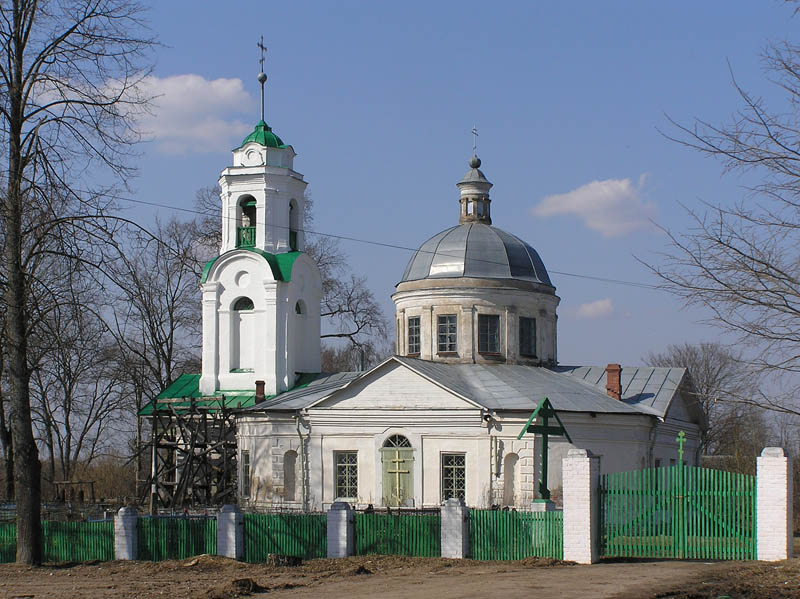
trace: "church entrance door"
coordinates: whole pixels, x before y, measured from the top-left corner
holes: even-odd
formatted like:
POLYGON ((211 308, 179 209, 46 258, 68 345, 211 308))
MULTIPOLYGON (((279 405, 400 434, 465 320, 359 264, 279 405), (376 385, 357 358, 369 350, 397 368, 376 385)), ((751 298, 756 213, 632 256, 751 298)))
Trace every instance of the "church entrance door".
POLYGON ((383 505, 389 507, 413 507, 414 488, 413 483, 413 472, 414 450, 406 437, 399 435, 393 435, 387 439, 381 451, 382 473, 383 505))

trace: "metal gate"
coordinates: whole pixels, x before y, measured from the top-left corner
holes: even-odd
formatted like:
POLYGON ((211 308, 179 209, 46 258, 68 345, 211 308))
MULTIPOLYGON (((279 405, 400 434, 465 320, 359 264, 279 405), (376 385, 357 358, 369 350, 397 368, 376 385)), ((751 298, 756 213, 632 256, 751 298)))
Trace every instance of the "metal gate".
POLYGON ((710 559, 756 559, 755 476, 684 465, 680 461, 674 466, 600 475, 601 553, 605 556, 663 558, 710 559))

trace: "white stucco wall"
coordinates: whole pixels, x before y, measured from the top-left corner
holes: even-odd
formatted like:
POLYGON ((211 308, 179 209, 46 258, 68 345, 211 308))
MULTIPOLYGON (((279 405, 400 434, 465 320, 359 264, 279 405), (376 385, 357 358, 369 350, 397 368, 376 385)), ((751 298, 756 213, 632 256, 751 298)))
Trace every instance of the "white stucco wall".
MULTIPOLYGON (((466 503, 477 508, 504 504, 507 475, 504 466, 506 456, 511 452, 519 457, 514 474, 515 489, 513 505, 525 509, 537 495, 540 472, 541 436, 526 435, 519 441, 516 437, 528 418, 528 413, 497 413, 488 423, 481 409, 392 361, 345 392, 308 409, 301 415, 309 478, 307 493, 309 505, 320 509, 335 501, 334 456, 336 451, 354 451, 358 453, 358 496, 353 503, 363 506, 382 504, 381 448, 389 436, 399 434, 408 438, 414 451, 413 470, 414 506, 435 506, 441 503, 441 457, 443 453, 463 453, 466 457, 466 503)), ((685 422, 661 422, 648 415, 560 413, 573 441, 572 445, 560 437, 550 438, 548 487, 558 501, 562 485, 562 460, 571 448, 588 449, 599 458, 601 472, 627 471, 650 466, 651 455, 676 455, 677 447, 674 439, 678 430, 686 430, 687 437, 698 438, 696 426, 693 433, 685 422)), ((254 479, 252 483, 254 501, 280 503, 283 472, 275 466, 287 450, 301 451, 295 421, 284 413, 240 418, 239 440, 241 447, 250 449, 254 479), (255 489, 275 489, 275 496, 271 499, 255 489), (255 466, 258 455, 269 464, 255 466)))

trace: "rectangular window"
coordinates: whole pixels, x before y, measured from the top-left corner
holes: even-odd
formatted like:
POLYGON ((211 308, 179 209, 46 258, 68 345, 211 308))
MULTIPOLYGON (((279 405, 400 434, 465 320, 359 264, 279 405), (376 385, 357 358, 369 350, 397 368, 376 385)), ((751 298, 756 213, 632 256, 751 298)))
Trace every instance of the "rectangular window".
POLYGON ((457 315, 438 315, 438 353, 455 353, 457 350, 457 315))
POLYGON ((520 348, 519 346, 520 355, 535 357, 536 355, 536 321, 534 318, 520 317, 519 322, 519 338, 520 348))
POLYGON ((466 457, 464 454, 442 454, 441 461, 442 501, 452 498, 465 499, 466 477, 466 467, 465 469, 466 457))
POLYGON ((408 354, 413 355, 420 353, 420 317, 408 317, 408 354))
POLYGON ((357 452, 351 452, 335 452, 336 483, 335 492, 336 498, 358 498, 357 452))
POLYGON ((499 323, 499 315, 478 314, 478 353, 495 354, 500 354, 499 323))
POLYGON ((240 488, 240 495, 244 498, 249 498, 250 494, 250 454, 249 450, 241 450, 241 467, 240 471, 241 475, 240 488))

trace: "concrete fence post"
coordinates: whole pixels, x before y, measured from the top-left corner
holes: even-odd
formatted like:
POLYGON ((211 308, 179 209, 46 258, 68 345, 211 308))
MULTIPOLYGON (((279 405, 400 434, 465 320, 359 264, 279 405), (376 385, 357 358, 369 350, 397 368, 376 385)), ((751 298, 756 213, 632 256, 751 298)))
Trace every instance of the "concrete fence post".
POLYGON ((757 559, 767 561, 785 560, 792 557, 793 531, 793 486, 791 458, 787 456, 781 447, 766 447, 757 459, 757 497, 756 516, 757 538, 757 559))
POLYGON ((122 507, 114 517, 114 534, 115 560, 136 560, 138 552, 138 535, 137 530, 138 512, 135 507, 122 507))
POLYGON ((244 560, 244 523, 243 514, 236 505, 225 504, 221 509, 217 515, 217 555, 228 557, 237 560, 244 560))
POLYGON ((585 564, 594 563, 599 556, 599 503, 598 496, 599 474, 599 458, 586 449, 570 449, 562 462, 563 480, 563 548, 564 560, 585 564))
POLYGON ((346 502, 334 502, 327 513, 327 556, 331 558, 346 557, 354 554, 354 511, 350 504, 346 502))
POLYGON ((450 558, 465 558, 469 556, 470 549, 469 536, 469 516, 468 510, 463 499, 457 498, 450 498, 443 503, 441 509, 441 557, 450 558))

